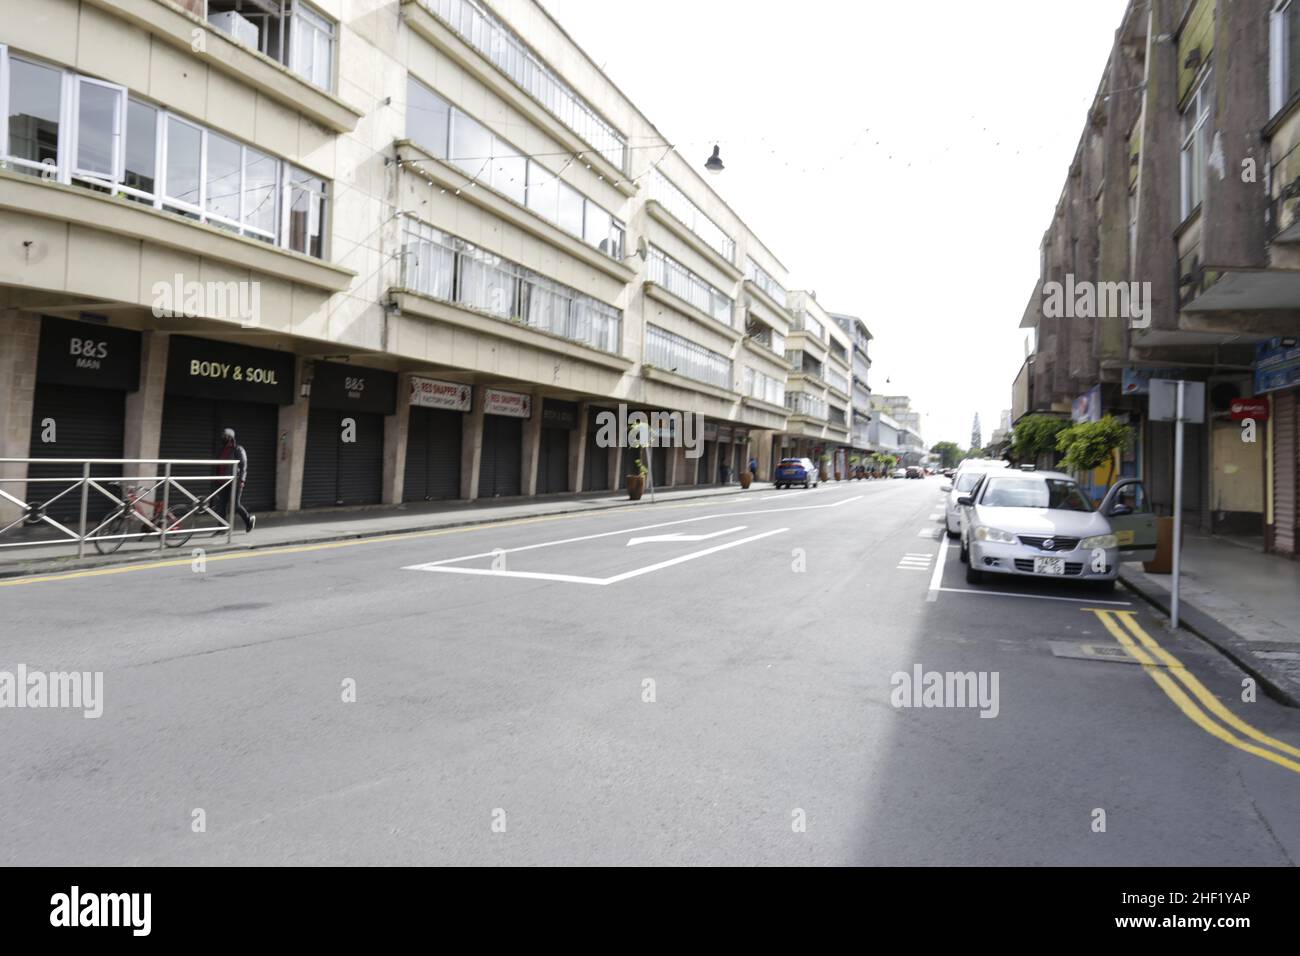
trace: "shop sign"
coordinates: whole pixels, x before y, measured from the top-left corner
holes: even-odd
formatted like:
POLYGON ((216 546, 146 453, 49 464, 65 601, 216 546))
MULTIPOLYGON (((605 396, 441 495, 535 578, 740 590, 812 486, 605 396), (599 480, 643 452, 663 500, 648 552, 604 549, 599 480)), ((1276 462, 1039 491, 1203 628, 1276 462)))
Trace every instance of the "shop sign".
POLYGON ((316 362, 312 370, 311 389, 311 402, 314 407, 389 415, 394 413, 396 405, 396 374, 389 371, 341 363, 316 362))
POLYGON ((1280 390, 1300 385, 1300 348, 1295 337, 1276 337, 1258 344, 1256 348, 1255 379, 1255 390, 1257 394, 1280 390))
POLYGON ((531 396, 526 394, 510 392, 491 388, 486 388, 484 394, 484 413, 509 417, 526 418, 531 417, 531 396))
POLYGON ((1270 407, 1268 399, 1262 398, 1237 398, 1230 403, 1230 416, 1232 420, 1241 421, 1249 419, 1260 421, 1268 420, 1270 407))
POLYGON ((41 323, 36 380, 47 383, 131 391, 139 389, 140 333, 132 330, 85 322, 49 317, 43 317, 41 323))
POLYGON ((468 384, 448 382, 413 376, 411 380, 411 388, 409 402, 412 406, 467 412, 471 410, 472 386, 468 384))
POLYGON ((289 353, 173 334, 168 341, 168 368, 166 390, 170 393, 206 398, 289 405, 293 400, 295 357, 289 353))

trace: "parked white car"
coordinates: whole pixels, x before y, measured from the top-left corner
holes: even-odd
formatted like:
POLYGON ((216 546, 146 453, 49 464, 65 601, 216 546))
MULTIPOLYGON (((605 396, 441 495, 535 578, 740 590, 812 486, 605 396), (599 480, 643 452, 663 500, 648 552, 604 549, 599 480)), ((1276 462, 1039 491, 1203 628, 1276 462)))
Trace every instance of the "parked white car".
POLYGON ((959 497, 961 560, 967 564, 966 582, 978 585, 988 574, 1076 579, 1091 582, 1101 590, 1113 590, 1120 560, 1152 560, 1156 542, 1155 516, 1146 506, 1145 490, 1138 479, 1124 479, 1111 488, 1099 509, 1094 506, 1071 476, 1057 472, 1003 472, 986 472, 970 494, 959 497))

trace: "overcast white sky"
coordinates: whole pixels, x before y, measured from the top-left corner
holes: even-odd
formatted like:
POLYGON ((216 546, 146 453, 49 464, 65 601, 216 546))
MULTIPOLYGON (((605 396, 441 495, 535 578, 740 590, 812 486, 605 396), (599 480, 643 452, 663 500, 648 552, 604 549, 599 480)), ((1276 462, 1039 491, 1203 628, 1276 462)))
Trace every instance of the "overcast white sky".
POLYGON ((826 309, 862 315, 874 336, 870 387, 879 394, 908 394, 922 414, 927 445, 946 439, 968 447, 974 413, 979 411, 985 442, 1011 400, 1012 382, 1023 360, 1025 332, 1017 327, 1038 272, 1038 246, 1058 198, 1126 0, 945 0, 894 2, 850 0, 661 0, 628 6, 597 0, 541 0, 559 22, 688 159, 703 163, 716 140, 727 169, 710 182, 791 271, 791 288, 812 288, 826 309))

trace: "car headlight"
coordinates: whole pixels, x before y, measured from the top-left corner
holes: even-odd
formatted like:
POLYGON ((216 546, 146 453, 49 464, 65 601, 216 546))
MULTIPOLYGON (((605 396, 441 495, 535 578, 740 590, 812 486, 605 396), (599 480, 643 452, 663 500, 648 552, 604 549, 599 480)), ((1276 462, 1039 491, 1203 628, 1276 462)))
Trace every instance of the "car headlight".
POLYGON ((1005 544, 1018 544, 1018 539, 1016 535, 1003 531, 985 526, 981 526, 976 528, 974 535, 977 540, 1005 544))
POLYGON ((1099 535, 1086 538, 1080 542, 1079 547, 1086 550, 1099 549, 1112 549, 1118 547, 1118 541, 1117 536, 1113 533, 1099 535))

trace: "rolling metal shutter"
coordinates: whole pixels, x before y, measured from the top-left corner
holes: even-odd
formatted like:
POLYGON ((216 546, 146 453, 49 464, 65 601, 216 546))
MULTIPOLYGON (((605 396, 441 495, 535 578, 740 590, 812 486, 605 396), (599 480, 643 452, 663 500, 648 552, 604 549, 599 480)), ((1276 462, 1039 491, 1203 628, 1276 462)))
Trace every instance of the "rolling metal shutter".
MULTIPOLYGON (((126 392, 38 382, 35 387, 29 458, 123 458, 126 392), (55 442, 42 442, 45 419, 52 419, 55 442)), ((76 531, 79 526, 81 491, 74 488, 50 506, 46 514, 76 531)), ((30 502, 46 502, 70 486, 52 481, 27 484, 26 498, 30 502)), ((79 466, 41 465, 29 465, 28 478, 54 478, 80 474, 79 466)), ((87 500, 87 519, 94 522, 114 507, 108 498, 91 488, 87 500)), ((123 474, 121 465, 92 465, 91 476, 111 477, 123 474)), ((119 481, 109 484, 109 491, 120 493, 119 481)))
POLYGON ((656 488, 666 487, 667 480, 668 449, 663 447, 650 448, 653 473, 653 481, 656 488))
POLYGON ((459 498, 460 493, 463 413, 454 411, 417 407, 410 408, 403 500, 408 502, 459 498))
POLYGON ((537 494, 568 492, 569 437, 571 432, 567 429, 543 428, 540 437, 537 494))
POLYGON ((584 464, 584 479, 582 487, 584 491, 609 491, 609 460, 610 448, 602 447, 598 442, 598 432, 593 422, 588 426, 584 464))
POLYGON ((309 410, 307 444, 304 465, 301 508, 379 503, 382 497, 383 437, 384 422, 381 414, 313 408, 309 410), (343 442, 343 421, 351 417, 356 423, 354 441, 343 442))
POLYGON ((478 492, 480 498, 518 496, 521 492, 522 444, 522 419, 497 415, 484 415, 479 487, 478 492))
POLYGON ((711 483, 709 472, 709 462, 712 457, 716 442, 703 442, 703 452, 698 460, 697 480, 696 483, 700 485, 706 485, 711 483))
MULTIPOLYGON (((213 459, 220 456, 222 429, 229 427, 235 430, 237 443, 243 446, 248 456, 248 478, 241 501, 252 512, 274 510, 277 458, 278 406, 272 404, 225 401, 169 394, 165 400, 159 456, 163 458, 186 459, 213 459)), ((172 474, 217 474, 215 467, 176 467, 172 474)), ((215 488, 215 482, 202 482, 184 486, 191 493, 201 497, 215 488)))
POLYGON ((1296 554, 1298 485, 1300 478, 1300 418, 1297 414, 1297 392, 1293 390, 1285 393, 1275 393, 1273 401, 1274 478, 1273 527, 1273 548, 1275 552, 1288 555, 1296 554))

